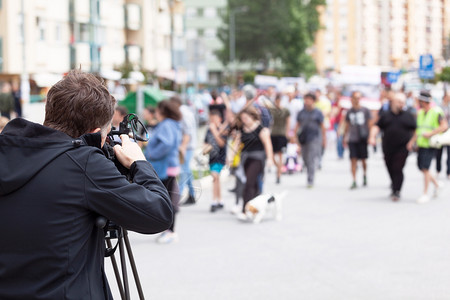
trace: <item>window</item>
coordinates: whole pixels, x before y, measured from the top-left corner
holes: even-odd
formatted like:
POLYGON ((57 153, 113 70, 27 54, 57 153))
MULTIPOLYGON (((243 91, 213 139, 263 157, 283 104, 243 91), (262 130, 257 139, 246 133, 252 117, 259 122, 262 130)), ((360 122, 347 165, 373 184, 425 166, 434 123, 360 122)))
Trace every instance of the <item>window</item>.
POLYGON ((211 39, 216 37, 217 35, 217 30, 214 28, 209 28, 204 31, 204 37, 207 38, 211 39))
POLYGON ((141 9, 140 5, 136 4, 127 4, 126 7, 126 25, 127 29, 132 30, 139 30, 141 27, 141 9))
POLYGON ((55 31, 55 41, 60 42, 61 42, 62 38, 61 29, 62 31, 61 24, 56 24, 55 31))
POLYGON ((216 18, 217 16, 217 9, 214 7, 208 7, 210 8, 205 8, 204 11, 204 17, 209 18, 216 18))
POLYGON ((23 24, 23 18, 22 14, 19 13, 18 15, 17 22, 19 35, 18 37, 18 41, 21 43, 23 43, 24 39, 23 24))
POLYGON ((197 17, 197 9, 193 7, 188 7, 187 9, 186 7, 186 11, 185 13, 187 18, 193 18, 197 17))
POLYGON ((89 25, 84 23, 79 23, 78 25, 77 23, 78 30, 75 32, 77 32, 77 36, 76 41, 79 42, 89 42, 89 25))
POLYGON ((198 37, 197 31, 194 29, 187 29, 186 32, 186 38, 189 39, 194 39, 198 37))
POLYGON ((38 32, 38 40, 40 41, 44 41, 45 39, 45 21, 40 17, 36 17, 36 25, 38 32))

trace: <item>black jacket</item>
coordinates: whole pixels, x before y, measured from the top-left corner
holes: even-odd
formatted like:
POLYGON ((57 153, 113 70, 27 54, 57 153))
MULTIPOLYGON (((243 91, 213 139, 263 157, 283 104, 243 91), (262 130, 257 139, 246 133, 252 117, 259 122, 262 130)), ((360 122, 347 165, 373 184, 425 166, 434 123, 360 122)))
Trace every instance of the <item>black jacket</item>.
POLYGON ((104 254, 104 231, 95 225, 97 216, 101 215, 129 230, 145 233, 157 233, 169 228, 173 219, 173 212, 169 195, 150 164, 145 161, 138 161, 131 166, 132 183, 119 173, 113 162, 107 159, 100 149, 101 138, 99 134, 86 135, 81 139, 74 139, 61 132, 21 119, 13 119, 5 128, 0 137, 0 245, 0 299, 107 299, 111 297, 103 268, 104 254))

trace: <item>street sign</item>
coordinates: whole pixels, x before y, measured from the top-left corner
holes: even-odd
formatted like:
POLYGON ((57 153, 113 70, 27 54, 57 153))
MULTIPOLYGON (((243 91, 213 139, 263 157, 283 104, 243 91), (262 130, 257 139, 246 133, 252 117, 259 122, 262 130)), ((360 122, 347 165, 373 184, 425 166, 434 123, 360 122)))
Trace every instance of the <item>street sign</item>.
POLYGON ((422 79, 434 79, 435 76, 434 71, 434 60, 432 55, 430 54, 420 55, 420 59, 419 61, 420 65, 419 70, 419 77, 422 79))
POLYGON ((392 84, 397 82, 401 74, 401 72, 399 71, 397 72, 388 72, 387 75, 387 82, 391 84, 392 84))

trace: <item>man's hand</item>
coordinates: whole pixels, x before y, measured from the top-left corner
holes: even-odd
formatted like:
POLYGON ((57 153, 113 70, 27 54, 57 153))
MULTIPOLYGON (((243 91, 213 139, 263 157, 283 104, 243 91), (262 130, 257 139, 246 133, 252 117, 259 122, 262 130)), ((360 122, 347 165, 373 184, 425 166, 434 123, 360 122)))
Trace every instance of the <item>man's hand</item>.
POLYGON ((129 169, 134 162, 140 160, 146 160, 144 155, 140 147, 135 143, 131 141, 128 135, 122 134, 120 137, 122 141, 122 145, 114 145, 114 151, 116 156, 119 162, 125 167, 129 169))
POLYGON ((372 136, 370 136, 368 140, 368 144, 374 146, 376 145, 376 138, 372 136))
POLYGON ((410 140, 407 144, 406 146, 407 150, 411 152, 413 151, 414 141, 412 140, 410 140))

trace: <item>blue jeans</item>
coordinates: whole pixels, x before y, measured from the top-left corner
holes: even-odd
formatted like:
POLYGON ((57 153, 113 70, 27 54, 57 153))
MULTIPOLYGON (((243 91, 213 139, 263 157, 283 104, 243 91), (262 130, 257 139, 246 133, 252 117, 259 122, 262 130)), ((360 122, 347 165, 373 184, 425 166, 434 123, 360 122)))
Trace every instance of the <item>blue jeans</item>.
POLYGON ((192 149, 187 149, 185 155, 184 160, 184 162, 181 166, 181 170, 179 184, 179 188, 180 194, 182 194, 184 189, 185 185, 187 185, 189 189, 189 195, 195 196, 193 185, 192 183, 193 177, 190 167, 190 162, 193 156, 194 150, 192 149))
POLYGON ((337 150, 338 156, 339 158, 343 158, 344 154, 343 140, 343 136, 341 135, 339 135, 338 128, 339 124, 334 124, 334 129, 337 135, 337 150))

